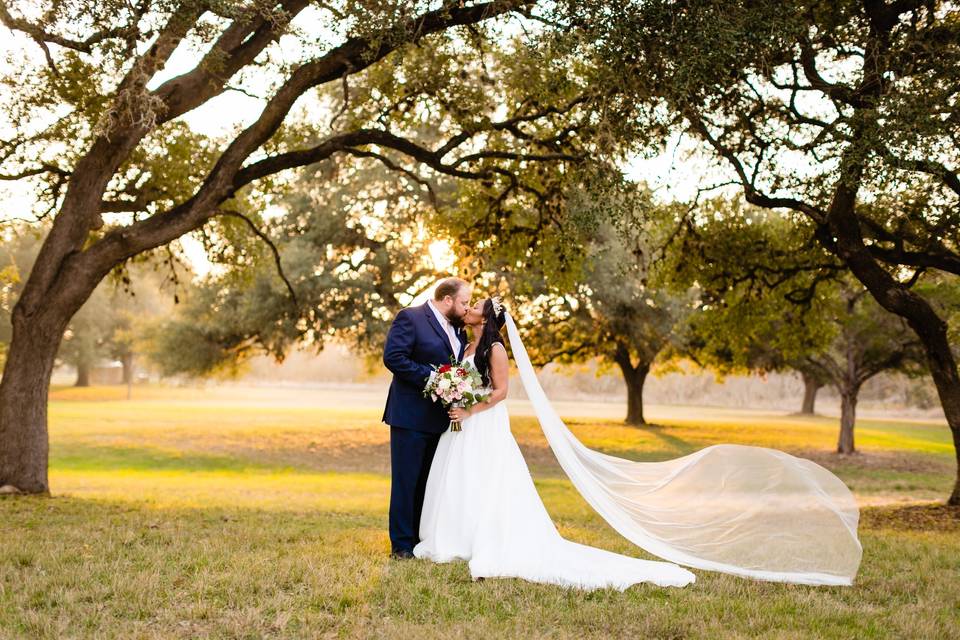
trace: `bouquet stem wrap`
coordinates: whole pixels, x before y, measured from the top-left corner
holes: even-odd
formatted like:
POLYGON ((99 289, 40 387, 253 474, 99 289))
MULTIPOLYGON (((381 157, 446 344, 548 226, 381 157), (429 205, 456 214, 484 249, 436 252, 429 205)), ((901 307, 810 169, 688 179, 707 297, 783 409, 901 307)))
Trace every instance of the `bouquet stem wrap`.
MULTIPOLYGON (((462 431, 462 423, 458 420, 451 420, 449 427, 450 432, 458 432, 462 431)), ((463 408, 463 402, 455 402, 450 406, 456 408, 463 408)))

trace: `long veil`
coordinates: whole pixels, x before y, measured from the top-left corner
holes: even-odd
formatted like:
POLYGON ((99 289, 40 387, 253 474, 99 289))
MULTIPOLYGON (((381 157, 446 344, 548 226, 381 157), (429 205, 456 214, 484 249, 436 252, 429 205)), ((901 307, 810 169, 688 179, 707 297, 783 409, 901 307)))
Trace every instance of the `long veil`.
POLYGON ((687 566, 765 580, 818 585, 851 585, 861 560, 862 548, 857 536, 859 511, 851 492, 838 477, 816 463, 772 449, 737 445, 715 445, 673 460, 658 462, 637 462, 611 456, 587 448, 569 431, 544 394, 512 318, 507 314, 505 319, 512 351, 525 389, 543 431, 559 463, 579 493, 606 522, 627 539, 655 556, 687 566))

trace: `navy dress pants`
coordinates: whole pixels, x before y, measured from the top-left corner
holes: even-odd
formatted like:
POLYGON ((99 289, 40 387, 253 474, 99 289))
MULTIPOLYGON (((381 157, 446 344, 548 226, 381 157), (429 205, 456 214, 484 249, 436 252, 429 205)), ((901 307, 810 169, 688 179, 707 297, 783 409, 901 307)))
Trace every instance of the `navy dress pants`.
POLYGON ((389 533, 393 552, 412 551, 414 546, 419 542, 419 526, 428 474, 441 434, 391 427, 391 492, 389 514, 389 533))

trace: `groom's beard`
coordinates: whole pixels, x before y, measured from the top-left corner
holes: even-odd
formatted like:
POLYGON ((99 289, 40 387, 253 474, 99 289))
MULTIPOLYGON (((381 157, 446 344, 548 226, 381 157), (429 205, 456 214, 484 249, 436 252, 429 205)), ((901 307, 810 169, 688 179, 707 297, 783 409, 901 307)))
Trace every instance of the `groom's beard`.
POLYGON ((454 328, 459 329, 463 328, 465 326, 464 321, 462 316, 452 315, 452 308, 450 313, 445 314, 447 319, 454 328))

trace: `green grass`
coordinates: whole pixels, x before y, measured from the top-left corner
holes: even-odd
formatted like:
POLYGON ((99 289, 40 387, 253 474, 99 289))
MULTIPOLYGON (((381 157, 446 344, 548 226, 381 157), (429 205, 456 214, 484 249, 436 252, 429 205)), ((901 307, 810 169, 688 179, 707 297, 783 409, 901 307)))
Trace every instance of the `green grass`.
MULTIPOLYGON (((703 412, 705 420, 690 419, 690 411, 657 409, 659 427, 640 431, 595 416, 570 419, 573 430, 590 446, 635 459, 666 459, 718 442, 757 444, 803 453, 832 468, 854 489, 864 508, 861 530, 865 559, 853 588, 818 588, 757 582, 697 570, 698 583, 682 590, 639 585, 622 593, 610 590, 587 593, 514 580, 471 581, 465 563, 389 562, 386 517, 389 487, 388 431, 378 422, 379 407, 344 396, 337 401, 289 406, 285 401, 217 390, 138 388, 129 403, 115 389, 55 390, 50 404, 52 496, 0 499, 0 637, 183 638, 337 637, 764 638, 828 637, 841 638, 960 638, 960 512, 939 507, 906 505, 945 497, 954 472, 946 427, 923 422, 863 421, 857 429, 861 455, 842 460, 831 454, 836 421, 749 412, 703 412)), ((606 527, 562 477, 532 417, 516 417, 513 425, 549 511, 566 537, 623 553, 649 557, 606 527)))

